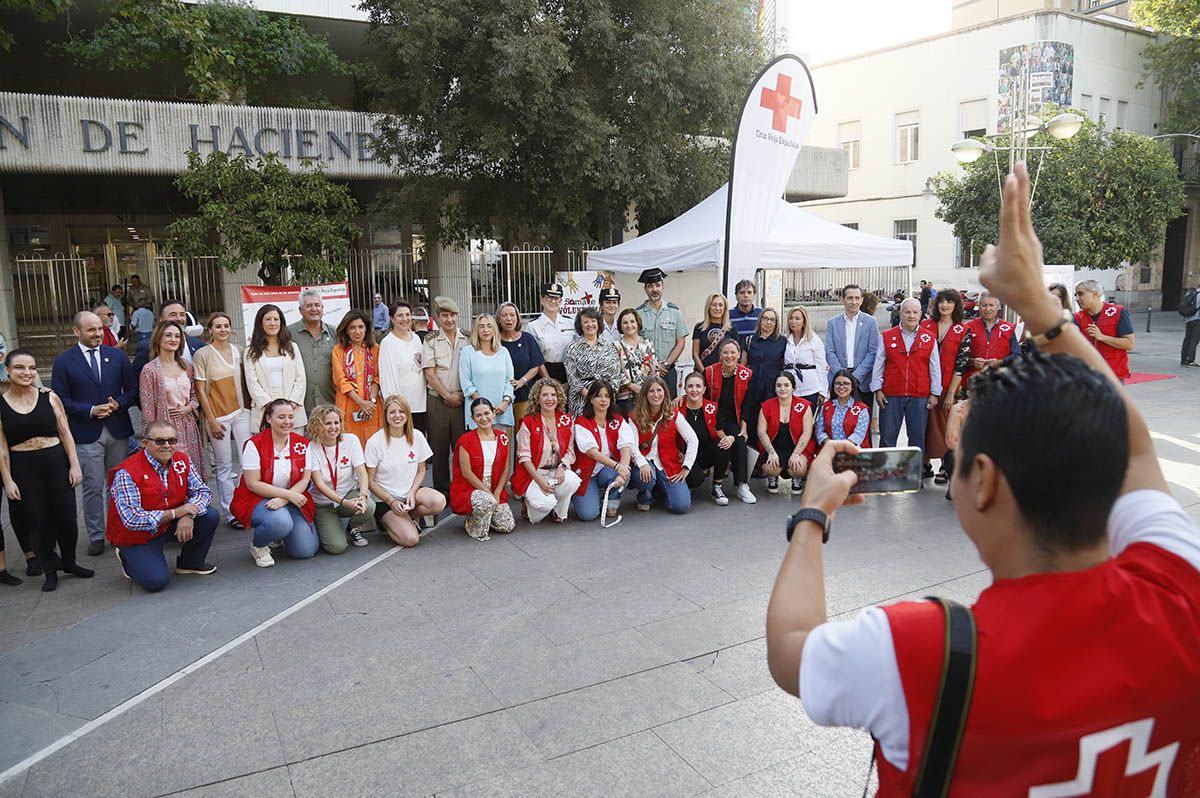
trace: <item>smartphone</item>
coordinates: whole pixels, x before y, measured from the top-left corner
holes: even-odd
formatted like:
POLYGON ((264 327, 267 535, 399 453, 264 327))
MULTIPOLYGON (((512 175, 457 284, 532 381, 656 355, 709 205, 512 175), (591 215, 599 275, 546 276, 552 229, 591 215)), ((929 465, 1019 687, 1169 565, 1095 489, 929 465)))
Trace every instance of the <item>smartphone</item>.
POLYGON ((921 478, 923 463, 922 450, 917 447, 886 447, 882 448, 863 449, 856 455, 841 453, 834 455, 833 470, 839 472, 850 470, 858 474, 858 481, 851 489, 851 494, 893 494, 918 492, 922 486, 921 478))
POLYGON ((356 422, 361 422, 365 420, 364 415, 362 411, 354 411, 351 415, 352 420, 356 422))

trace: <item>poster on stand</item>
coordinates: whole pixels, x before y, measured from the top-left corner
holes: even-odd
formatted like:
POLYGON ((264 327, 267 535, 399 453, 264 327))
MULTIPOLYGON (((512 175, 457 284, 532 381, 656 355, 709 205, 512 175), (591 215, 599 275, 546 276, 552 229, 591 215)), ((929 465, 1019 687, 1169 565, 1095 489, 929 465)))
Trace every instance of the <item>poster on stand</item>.
POLYGON ((564 294, 560 311, 563 316, 572 319, 584 307, 599 308, 599 294, 602 290, 613 286, 612 273, 607 271, 561 271, 555 273, 555 280, 563 286, 564 294))
POLYGON ((279 307, 284 313, 284 326, 289 325, 300 320, 299 297, 301 292, 308 289, 314 289, 321 292, 324 304, 324 322, 335 328, 350 309, 350 302, 348 286, 346 282, 306 286, 241 286, 242 312, 247 345, 258 312, 264 305, 273 304, 279 307))

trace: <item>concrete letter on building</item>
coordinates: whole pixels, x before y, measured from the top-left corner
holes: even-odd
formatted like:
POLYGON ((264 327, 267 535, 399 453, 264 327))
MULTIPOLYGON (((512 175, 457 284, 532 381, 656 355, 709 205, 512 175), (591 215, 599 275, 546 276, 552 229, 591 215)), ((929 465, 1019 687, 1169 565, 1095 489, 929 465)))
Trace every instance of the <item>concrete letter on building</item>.
POLYGON ((239 126, 234 128, 233 134, 227 152, 228 155, 233 155, 234 149, 241 149, 245 156, 253 156, 253 152, 250 147, 249 142, 242 128, 239 126))
POLYGON ((256 153, 261 156, 265 156, 269 154, 277 154, 279 150, 273 149, 265 149, 263 143, 263 137, 265 133, 269 133, 277 137, 279 135, 279 131, 271 127, 265 127, 257 130, 253 138, 254 148, 256 153))
POLYGON ((83 151, 86 153, 98 153, 107 151, 112 146, 112 132, 108 127, 98 121, 89 119, 80 119, 83 144, 83 151), (91 130, 96 127, 102 133, 103 141, 102 146, 93 146, 91 130))
POLYGON ((328 145, 328 157, 330 161, 335 160, 334 149, 340 150, 344 155, 347 160, 352 159, 352 133, 346 132, 344 141, 337 133, 331 131, 327 131, 328 145))
POLYGON ((356 136, 356 142, 357 160, 362 161, 369 161, 374 160, 374 154, 366 151, 369 145, 373 150, 373 135, 366 133, 358 133, 356 136))
POLYGON ((199 125, 194 124, 190 124, 190 150, 199 153, 199 144, 209 144, 213 153, 217 152, 220 148, 219 142, 220 138, 220 125, 209 125, 210 138, 206 139, 199 138, 199 125))
POLYGON ((296 129, 296 141, 297 147, 296 152, 297 158, 304 160, 309 160, 318 159, 319 155, 313 153, 312 149, 317 141, 318 135, 315 130, 303 129, 296 129))
POLYGON ((117 121, 117 131, 119 152, 129 154, 145 154, 149 151, 147 146, 140 149, 131 149, 130 145, 138 140, 138 133, 144 129, 141 123, 130 121, 117 121))
POLYGON ((21 128, 19 131, 5 116, 0 116, 0 150, 7 149, 4 131, 6 130, 18 141, 19 141, 24 149, 29 149, 29 117, 25 116, 20 117, 21 128))
POLYGON ((292 137, 291 139, 292 130, 288 128, 283 128, 280 132, 281 139, 283 144, 282 158, 289 159, 292 157, 291 150, 292 137))

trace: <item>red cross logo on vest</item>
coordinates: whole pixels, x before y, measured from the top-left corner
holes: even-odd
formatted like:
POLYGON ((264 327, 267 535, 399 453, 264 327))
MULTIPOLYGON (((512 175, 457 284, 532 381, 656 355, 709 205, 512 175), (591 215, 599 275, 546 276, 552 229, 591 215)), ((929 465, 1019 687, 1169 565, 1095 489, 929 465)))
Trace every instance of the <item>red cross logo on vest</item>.
POLYGON ((557 426, 562 427, 566 427, 571 426, 572 422, 571 418, 568 414, 564 414, 558 418, 557 426))
POLYGON ((187 464, 183 461, 175 461, 172 466, 173 470, 176 474, 183 474, 187 468, 187 464))
POLYGON ((790 92, 792 80, 790 76, 780 73, 777 77, 776 89, 764 87, 761 92, 760 106, 772 111, 772 129, 782 133, 787 133, 788 117, 800 118, 802 102, 799 98, 791 96, 790 92))
POLYGON ((297 456, 305 456, 307 449, 307 445, 301 442, 294 443, 293 450, 297 456))
POLYGON ((1148 718, 1084 736, 1080 740, 1079 764, 1075 778, 1067 782, 1031 787, 1027 798, 1069 798, 1077 796, 1132 794, 1148 795, 1152 798, 1166 798, 1170 771, 1179 748, 1178 741, 1150 752, 1149 745, 1154 719, 1148 718), (1126 751, 1123 762, 1114 755, 1122 751, 1126 751), (1136 784, 1138 789, 1125 792, 1136 784))

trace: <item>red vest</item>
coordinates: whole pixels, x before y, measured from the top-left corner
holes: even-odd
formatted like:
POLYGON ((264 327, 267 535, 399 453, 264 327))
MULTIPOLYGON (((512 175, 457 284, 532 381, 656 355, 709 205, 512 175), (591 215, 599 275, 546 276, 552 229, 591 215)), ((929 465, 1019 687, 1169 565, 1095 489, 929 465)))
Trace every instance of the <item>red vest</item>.
MULTIPOLYGON (((469 453, 472 472, 482 479, 484 464, 482 442, 479 437, 478 430, 471 430, 460 437, 452 455, 452 475, 449 496, 452 512, 461 515, 469 515, 472 511, 471 495, 475 488, 467 482, 463 476, 459 462, 460 450, 465 449, 469 453)), ((509 451, 509 437, 507 433, 496 431, 496 452, 490 476, 490 483, 494 489, 507 466, 509 451)), ((501 492, 501 501, 508 501, 508 495, 505 490, 501 492)))
POLYGON ((882 335, 882 344, 885 354, 884 372, 882 389, 885 396, 928 397, 931 393, 930 357, 936 344, 936 334, 917 328, 911 349, 906 351, 901 328, 897 326, 884 331, 882 335))
MULTIPOLYGON (((1003 358, 1011 355, 1011 340, 1015 332, 1015 326, 1002 319, 998 319, 989 337, 982 318, 975 318, 963 326, 972 335, 971 350, 971 357, 988 359, 1003 358)), ((962 378, 964 384, 980 370, 968 367, 962 378)))
MULTIPOLYGON (((184 453, 177 451, 172 456, 167 485, 163 485, 162 480, 143 450, 139 450, 108 472, 108 485, 110 489, 117 471, 124 469, 128 472, 138 490, 142 508, 148 510, 164 510, 184 504, 187 500, 190 462, 184 453)), ((123 524, 110 490, 105 533, 107 539, 113 546, 128 546, 141 545, 166 532, 172 521, 165 517, 156 530, 131 530, 123 524)))
MULTIPOLYGON (((811 411, 811 406, 808 401, 800 397, 793 396, 788 425, 794 445, 798 443, 803 433, 805 413, 811 411)), ((778 398, 772 398, 762 403, 762 414, 766 421, 768 438, 773 441, 780 428, 780 410, 778 398)), ((815 437, 810 428, 810 437, 802 451, 805 456, 810 458, 815 451, 815 437)), ((762 452, 762 447, 760 443, 756 447, 762 452)))
MULTIPOLYGON (((576 446, 575 473, 581 477, 581 483, 576 495, 580 496, 584 495, 597 462, 576 446)), ((609 444, 610 454, 614 459, 619 460, 618 435, 623 419, 618 415, 614 415, 608 419, 605 429, 605 434, 609 444)), ((598 449, 602 448, 600 432, 594 419, 581 416, 576 419, 575 424, 582 427, 590 432, 594 438, 598 449)))
MULTIPOLYGON (((832 398, 822 404, 821 409, 825 430, 830 439, 849 439, 857 427, 858 419, 862 413, 868 417, 865 422, 869 424, 869 408, 864 403, 853 401, 851 406, 844 415, 842 423, 843 433, 842 438, 834 438, 832 429, 833 419, 836 408, 836 399, 832 398)), ((869 448, 870 438, 868 433, 859 448, 869 448)))
MULTIPOLYGON (((250 518, 259 503, 268 500, 248 489, 244 473, 235 490, 230 509, 232 515, 248 528, 252 526, 250 518)), ((260 460, 260 480, 269 484, 273 481, 275 462, 275 454, 271 429, 264 429, 250 438, 245 446, 255 445, 260 460)), ((293 432, 289 436, 289 449, 288 456, 290 467, 289 486, 297 483, 306 469, 307 450, 309 443, 304 437, 293 432)), ((315 514, 315 509, 310 491, 306 486, 305 493, 309 499, 300 509, 305 518, 312 524, 315 514)))
MULTIPOLYGON (((948 391, 952 380, 957 352, 963 338, 968 332, 967 325, 960 323, 952 324, 938 344, 942 383, 942 396, 948 391)), ((934 320, 921 321, 920 328, 930 332, 936 337, 938 333, 938 322, 934 320)))
MULTIPOLYGON (((710 400, 705 400, 701 406, 702 415, 710 437, 714 441, 718 441, 723 437, 723 433, 718 431, 716 425, 716 420, 717 404, 710 400)), ((686 405, 680 408, 682 413, 686 410, 686 405)))
MULTIPOLYGON (((1094 322, 1105 336, 1118 337, 1117 329, 1123 308, 1122 306, 1105 302, 1096 320, 1085 310, 1081 310, 1075 314, 1075 322, 1085 334, 1088 327, 1094 322)), ((1128 364, 1128 352, 1088 337, 1089 342, 1093 344, 1118 378, 1125 381, 1130 375, 1128 364)))
POLYGON ((665 408, 662 422, 647 431, 643 430, 640 425, 635 424, 639 438, 639 450, 643 456, 647 456, 650 452, 655 435, 658 440, 658 460, 669 477, 673 477, 682 470, 682 457, 680 453, 676 420, 679 411, 675 411, 665 408))
MULTIPOLYGON (((749 387, 753 371, 745 366, 737 365, 734 372, 734 405, 736 417, 739 425, 742 419, 742 404, 749 387)), ((706 397, 719 404, 724 377, 721 364, 717 362, 705 368, 705 374, 708 387, 706 397)))
MULTIPOLYGON (((530 431, 531 452, 534 459, 533 464, 536 470, 539 464, 537 460, 543 451, 544 439, 542 417, 540 411, 523 417, 520 423, 530 431)), ((558 448, 561 457, 569 448, 571 444, 573 424, 570 414, 560 411, 556 413, 557 420, 556 433, 558 448)), ((518 464, 511 479, 512 492, 519 497, 524 496, 532 479, 522 464, 518 464)))
MULTIPOLYGON (((950 797, 1038 796, 1200 795, 1200 606, 1200 576, 1185 560, 1154 545, 1137 542, 1116 558, 1084 572, 1041 574, 998 582, 984 591, 973 608, 978 624, 979 658, 972 702, 950 797), (1163 789, 1151 791, 1157 777, 1163 789)), ((909 796, 920 761, 943 664, 944 622, 941 608, 932 602, 907 602, 883 608, 888 618, 909 716, 908 767, 901 772, 877 753, 881 796, 909 796)))

